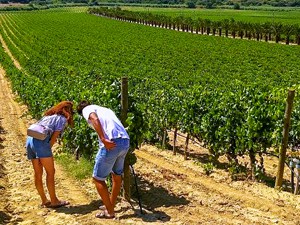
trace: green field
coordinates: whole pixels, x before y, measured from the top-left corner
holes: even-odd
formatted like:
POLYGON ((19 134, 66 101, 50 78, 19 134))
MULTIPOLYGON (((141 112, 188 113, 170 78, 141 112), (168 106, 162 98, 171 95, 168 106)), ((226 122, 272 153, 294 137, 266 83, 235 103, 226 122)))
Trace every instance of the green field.
POLYGON ((223 20, 232 18, 238 21, 249 22, 253 23, 274 22, 279 22, 287 24, 300 24, 300 8, 294 8, 287 10, 273 10, 275 11, 267 10, 244 10, 222 9, 190 9, 168 8, 164 8, 130 7, 122 7, 122 9, 133 11, 150 12, 156 14, 163 14, 169 16, 181 16, 190 17, 194 19, 199 18, 197 17, 206 18, 215 21, 223 20))

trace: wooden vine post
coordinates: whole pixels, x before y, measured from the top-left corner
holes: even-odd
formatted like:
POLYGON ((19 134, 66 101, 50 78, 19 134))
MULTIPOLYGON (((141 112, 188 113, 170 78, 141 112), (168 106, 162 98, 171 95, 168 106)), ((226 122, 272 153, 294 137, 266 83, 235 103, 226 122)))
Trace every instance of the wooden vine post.
POLYGON ((166 144, 167 132, 166 128, 163 128, 163 133, 162 144, 162 148, 165 149, 166 149, 166 144))
POLYGON ((173 155, 176 155, 176 148, 177 134, 177 129, 178 131, 177 125, 174 132, 173 147, 173 155))
POLYGON ((284 165, 286 157, 286 152, 288 141, 289 131, 291 116, 292 111, 293 101, 295 94, 295 90, 289 90, 287 100, 286 108, 285 113, 284 120, 283 137, 280 150, 278 167, 275 185, 275 188, 279 188, 282 186, 284 167, 284 165))
MULTIPOLYGON (((127 77, 123 77, 122 79, 121 88, 121 114, 120 118, 122 123, 125 127, 127 126, 126 122, 128 109, 128 79, 127 77)), ((130 201, 131 197, 130 186, 131 175, 130 174, 130 166, 128 157, 125 158, 124 169, 123 182, 124 194, 123 194, 126 200, 129 201, 130 201)))
POLYGON ((189 142, 190 134, 188 133, 186 138, 184 152, 184 160, 187 160, 188 156, 187 150, 188 152, 188 146, 189 142))

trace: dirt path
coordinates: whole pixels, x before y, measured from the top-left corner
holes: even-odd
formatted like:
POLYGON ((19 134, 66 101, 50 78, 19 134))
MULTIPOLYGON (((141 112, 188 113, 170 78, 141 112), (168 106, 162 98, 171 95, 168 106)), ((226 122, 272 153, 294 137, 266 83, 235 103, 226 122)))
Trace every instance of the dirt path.
POLYGON ((21 69, 21 67, 18 61, 14 59, 13 55, 12 54, 8 48, 1 35, 0 36, 0 42, 5 50, 6 53, 12 58, 14 63, 17 69, 18 68, 20 71, 21 69))

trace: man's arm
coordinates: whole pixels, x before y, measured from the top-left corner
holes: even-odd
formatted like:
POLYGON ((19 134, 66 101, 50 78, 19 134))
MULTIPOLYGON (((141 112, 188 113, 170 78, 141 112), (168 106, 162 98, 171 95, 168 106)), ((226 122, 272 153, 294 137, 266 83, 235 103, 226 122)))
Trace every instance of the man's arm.
POLYGON ((89 116, 89 120, 91 121, 92 125, 97 133, 100 139, 104 145, 106 149, 110 150, 116 146, 116 144, 110 140, 106 138, 104 133, 103 128, 98 117, 96 113, 92 112, 89 116))

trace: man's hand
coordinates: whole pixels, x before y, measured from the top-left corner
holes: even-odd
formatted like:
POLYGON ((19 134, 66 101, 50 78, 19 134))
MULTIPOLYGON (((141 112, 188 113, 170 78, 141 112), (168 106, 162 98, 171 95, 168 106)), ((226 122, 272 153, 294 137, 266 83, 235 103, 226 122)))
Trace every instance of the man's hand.
POLYGON ((101 124, 99 119, 96 113, 92 112, 89 116, 89 120, 91 121, 92 125, 97 133, 100 139, 104 145, 107 150, 110 150, 116 146, 116 144, 112 141, 106 138, 101 124))
POLYGON ((104 140, 100 140, 102 141, 104 145, 107 150, 110 150, 116 146, 116 143, 108 139, 102 139, 104 140))

